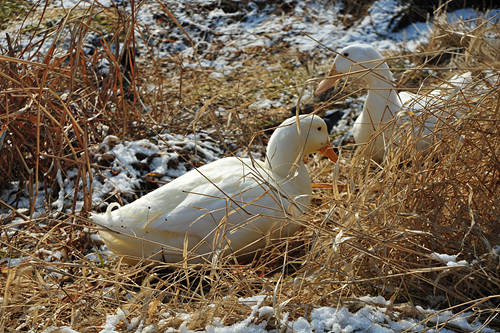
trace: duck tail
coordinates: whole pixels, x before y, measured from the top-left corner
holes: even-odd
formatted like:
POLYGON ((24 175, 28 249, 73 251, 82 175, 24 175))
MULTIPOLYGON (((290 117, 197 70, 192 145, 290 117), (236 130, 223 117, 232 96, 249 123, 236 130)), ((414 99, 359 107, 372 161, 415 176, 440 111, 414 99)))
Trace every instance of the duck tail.
POLYGON ((110 219, 111 217, 111 213, 113 209, 113 208, 117 207, 119 208, 121 207, 119 203, 114 202, 110 204, 109 204, 106 210, 106 214, 105 212, 107 218, 110 219))

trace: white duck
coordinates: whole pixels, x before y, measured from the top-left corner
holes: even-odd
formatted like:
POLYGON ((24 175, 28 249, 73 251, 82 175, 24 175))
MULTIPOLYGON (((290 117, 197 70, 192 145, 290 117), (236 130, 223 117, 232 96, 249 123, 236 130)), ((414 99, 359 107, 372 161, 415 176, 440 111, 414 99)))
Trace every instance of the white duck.
POLYGON ((310 178, 302 159, 304 155, 319 151, 334 161, 338 159, 331 147, 325 122, 319 116, 301 116, 299 135, 295 117, 283 122, 271 136, 266 152, 266 162, 245 158, 227 157, 193 170, 131 203, 112 211, 119 204, 111 203, 104 214, 92 214, 93 220, 102 227, 99 233, 108 248, 118 255, 122 255, 127 263, 133 264, 142 259, 149 259, 172 263, 186 261, 190 263, 198 263, 209 260, 227 255, 233 252, 237 256, 251 253, 264 246, 267 239, 291 235, 299 229, 300 225, 290 223, 287 215, 298 216, 306 212, 310 204, 312 189, 310 178))
MULTIPOLYGON (((385 125, 394 117, 398 117, 397 126, 409 121, 413 122, 414 127, 412 130, 415 137, 419 137, 417 144, 417 149, 424 149, 430 143, 437 118, 433 117, 415 121, 415 117, 409 117, 406 112, 399 112, 405 104, 405 110, 417 110, 429 105, 429 98, 435 98, 441 102, 443 98, 438 98, 440 92, 436 91, 424 97, 404 92, 398 95, 393 80, 393 76, 387 64, 381 54, 370 45, 358 44, 346 47, 339 52, 329 73, 327 78, 320 82, 314 94, 319 94, 325 91, 346 75, 364 79, 368 85, 368 91, 362 113, 356 120, 351 131, 357 144, 371 143, 364 151, 366 156, 371 157, 376 163, 381 163, 385 157, 389 146, 388 142, 397 143, 398 139, 392 138, 394 127, 385 125), (371 137, 377 131, 376 137, 371 141, 371 137)), ((470 77, 470 73, 452 83, 460 85, 470 77)))

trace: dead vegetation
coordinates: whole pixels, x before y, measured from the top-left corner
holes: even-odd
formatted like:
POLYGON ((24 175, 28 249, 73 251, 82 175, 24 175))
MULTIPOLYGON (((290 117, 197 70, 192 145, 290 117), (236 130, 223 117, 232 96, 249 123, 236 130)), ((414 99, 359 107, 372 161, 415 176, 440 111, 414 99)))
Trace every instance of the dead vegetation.
MULTIPOLYGON (((499 331, 500 257, 500 97, 498 71, 498 31, 486 23, 472 32, 448 27, 438 30, 423 53, 437 58, 453 49, 449 62, 439 68, 425 58, 416 69, 400 75, 402 87, 406 76, 448 69, 473 72, 473 81, 444 101, 447 113, 462 112, 460 119, 443 119, 440 138, 423 152, 417 151, 413 137, 402 137, 401 146, 384 166, 374 166, 363 159, 360 150, 342 149, 344 162, 336 167, 318 160, 310 165, 314 180, 332 183, 334 189, 317 191, 314 210, 300 222, 306 226, 295 236, 272 245, 254 262, 237 265, 232 257, 218 267, 206 264, 198 267, 144 264, 130 267, 117 258, 106 259, 101 245, 92 238, 95 226, 86 217, 94 208, 88 189, 95 171, 101 168, 86 151, 110 133, 122 139, 149 138, 156 125, 168 124, 170 132, 187 133, 186 123, 196 120, 197 128, 216 127, 221 137, 239 131, 238 144, 249 142, 253 131, 289 116, 285 108, 270 112, 248 109, 258 90, 279 91, 308 79, 304 69, 286 68, 262 77, 262 70, 245 68, 225 79, 230 85, 223 85, 202 71, 183 68, 179 59, 153 59, 149 67, 135 56, 132 30, 139 27, 118 13, 108 31, 92 26, 98 7, 84 13, 68 12, 65 20, 37 34, 56 37, 46 53, 36 51, 50 39, 24 44, 19 36, 12 38, 0 57, 0 179, 3 192, 17 187, 16 199, 11 203, 0 201, 4 215, 1 231, 2 256, 12 260, 1 263, 1 325, 4 331, 41 331, 47 327, 67 325, 79 332, 99 332, 106 323, 106 315, 117 314, 121 319, 115 328, 124 331, 129 323, 155 324, 159 331, 182 326, 182 314, 193 314, 186 328, 201 331, 217 317, 227 326, 248 317, 252 310, 237 299, 259 295, 268 296, 263 304, 271 306, 276 314, 266 318, 267 328, 284 329, 283 315, 289 312, 289 319, 305 316, 316 306, 346 306, 354 312, 359 304, 356 296, 381 295, 391 302, 389 310, 402 316, 416 317, 436 328, 455 328, 451 322, 436 323, 418 312, 416 305, 473 312, 472 317, 499 331), (51 204, 60 186, 58 178, 77 166, 76 191, 82 191, 84 204, 79 211, 74 203, 70 213, 55 212, 51 204), (83 40, 90 31, 96 34, 101 46, 91 55, 82 51, 83 40), (448 266, 433 253, 455 255, 469 264, 448 266), (45 191, 46 214, 36 214, 38 191, 45 191), (220 105, 235 115, 231 120, 214 114, 220 105), (30 210, 15 209, 21 201, 28 199, 30 210), (181 75, 174 79, 165 76, 164 67, 181 75), (110 64, 106 72, 102 72, 101 62, 110 64), (155 85, 155 89, 145 90, 146 83, 155 85), (247 116, 240 122, 238 114, 247 116)), ((444 75, 424 80, 424 85, 442 82, 444 75)), ((439 111, 429 105, 423 116, 442 111, 442 102, 439 111)))

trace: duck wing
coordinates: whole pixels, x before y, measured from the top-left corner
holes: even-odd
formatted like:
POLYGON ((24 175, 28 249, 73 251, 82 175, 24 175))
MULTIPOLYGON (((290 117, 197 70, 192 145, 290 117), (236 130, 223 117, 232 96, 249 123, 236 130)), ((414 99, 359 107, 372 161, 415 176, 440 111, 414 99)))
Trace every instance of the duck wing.
POLYGON ((441 136, 443 126, 449 126, 466 112, 466 108, 461 107, 457 109, 454 105, 449 104, 452 99, 458 94, 461 89, 472 81, 471 72, 453 76, 448 82, 425 94, 416 94, 409 92, 400 92, 399 96, 403 106, 402 110, 397 114, 396 123, 401 126, 401 131, 393 138, 393 142, 398 143, 403 133, 410 132, 416 143, 416 148, 420 150, 424 149, 430 145, 433 140, 438 140, 441 136))
POLYGON ((184 175, 132 203, 113 211, 93 216, 95 221, 120 232, 119 234, 104 231, 100 232, 103 239, 113 252, 138 257, 147 257, 154 253, 158 253, 154 258, 169 262, 180 261, 187 251, 201 255, 229 245, 234 252, 245 247, 249 250, 263 245, 261 240, 278 224, 283 221, 292 199, 287 199, 288 193, 293 191, 292 182, 282 185, 274 182, 262 162, 255 162, 249 159, 240 159, 232 157, 216 161, 184 175))

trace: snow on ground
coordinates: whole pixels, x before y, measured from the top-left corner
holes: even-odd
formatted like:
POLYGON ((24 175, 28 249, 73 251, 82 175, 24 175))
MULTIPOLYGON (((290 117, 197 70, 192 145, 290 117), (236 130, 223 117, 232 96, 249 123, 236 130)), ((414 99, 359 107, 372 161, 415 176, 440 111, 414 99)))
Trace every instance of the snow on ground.
MULTIPOLYGON (((347 28, 341 23, 343 17, 340 13, 342 3, 335 1, 304 1, 286 0, 281 8, 288 6, 292 9, 280 9, 274 4, 267 4, 263 1, 240 3, 236 1, 232 8, 220 7, 220 1, 212 0, 188 0, 180 1, 170 0, 162 1, 163 6, 153 0, 141 1, 135 13, 139 28, 142 34, 136 32, 139 53, 145 53, 145 44, 152 48, 157 57, 170 57, 174 51, 180 52, 184 59, 186 67, 199 67, 193 56, 195 52, 199 56, 202 66, 221 71, 229 71, 243 64, 244 59, 239 59, 235 56, 241 49, 257 46, 271 46, 284 42, 303 53, 309 53, 319 59, 326 59, 333 53, 326 49, 337 50, 353 43, 370 43, 380 50, 402 50, 415 51, 417 46, 426 41, 432 27, 430 23, 417 23, 396 32, 392 32, 406 8, 396 0, 378 0, 371 5, 363 19, 347 28), (189 35, 192 43, 186 37, 185 33, 169 19, 165 19, 165 7, 169 10, 189 35), (207 60, 205 55, 217 53, 215 60, 207 60)), ((49 2, 49 9, 84 10, 91 7, 93 0, 55 0, 49 2)), ((447 20, 448 24, 461 19, 474 27, 473 20, 482 14, 472 9, 462 9, 449 14, 447 20)), ((99 7, 109 7, 114 5, 130 13, 129 1, 95 0, 99 7)), ((93 39, 100 39, 97 34, 89 33, 84 49, 89 52, 100 44, 93 39)), ((61 42, 60 49, 69 44, 70 34, 63 34, 58 38, 61 42)), ((21 21, 10 26, 6 31, 11 33, 19 29, 21 21)), ((41 55, 45 53, 51 44, 46 42, 40 50, 41 55)), ((494 10, 486 14, 490 17, 497 15, 500 10, 494 10)), ((38 1, 38 8, 45 6, 45 1, 38 1)), ((6 46, 6 39, 0 39, 0 46, 6 46)), ((37 22, 27 21, 25 27, 37 22)), ((41 32, 37 37, 41 39, 45 36, 41 32)), ((29 41, 26 35, 24 46, 29 41)))
MULTIPOLYGON (((334 307, 316 307, 307 316, 296 319, 288 319, 289 314, 285 312, 277 315, 273 307, 263 305, 266 295, 259 295, 248 298, 240 298, 239 302, 251 309, 251 313, 246 319, 229 326, 222 324, 220 318, 214 318, 211 325, 208 325, 204 331, 191 331, 187 326, 191 318, 189 314, 180 315, 184 321, 178 329, 170 328, 160 331, 167 333, 179 332, 184 333, 204 332, 209 333, 278 333, 277 330, 266 330, 267 318, 276 316, 287 332, 302 333, 324 333, 328 332, 337 333, 345 332, 386 333, 407 331, 409 332, 452 333, 456 330, 439 327, 445 323, 461 331, 470 332, 481 329, 482 333, 494 333, 494 330, 483 326, 478 320, 470 324, 467 319, 472 316, 472 312, 464 312, 456 315, 451 311, 438 311, 417 306, 413 310, 418 314, 411 317, 406 316, 404 310, 392 308, 389 312, 390 302, 380 296, 376 297, 367 296, 359 298, 357 304, 361 304, 362 308, 354 313, 344 306, 334 307)), ((137 317, 128 322, 124 311, 117 308, 117 314, 108 316, 99 333, 118 333, 116 327, 121 321, 127 325, 127 332, 158 332, 169 316, 168 314, 156 324, 144 325, 144 321, 137 317)), ((43 333, 59 332, 80 333, 68 327, 52 327, 43 331, 43 333)))
MULTIPOLYGON (((212 76, 222 77, 231 71, 244 65, 245 58, 235 56, 239 50, 254 46, 271 46, 281 43, 287 43, 298 51, 315 57, 325 63, 333 54, 325 47, 336 50, 353 43, 369 43, 381 50, 402 50, 415 51, 419 44, 426 41, 432 27, 425 23, 414 24, 399 32, 391 32, 404 8, 395 0, 378 0, 371 5, 365 18, 346 29, 340 22, 340 5, 332 1, 283 1, 294 9, 283 11, 259 1, 240 3, 236 1, 232 11, 219 8, 220 0, 167 0, 162 2, 183 26, 193 41, 192 46, 182 31, 169 19, 162 19, 165 12, 157 1, 142 1, 136 16, 146 40, 137 34, 139 52, 145 53, 145 43, 160 57, 180 52, 186 67, 199 67, 193 56, 195 52, 200 58, 202 66, 213 70, 212 76), (216 51, 218 56, 209 60, 206 56, 216 51)), ((187 172, 191 161, 183 160, 179 152, 188 151, 190 156, 195 148, 203 153, 201 162, 207 163, 223 156, 225 150, 207 133, 183 136, 162 131, 153 141, 146 140, 122 143, 111 135, 101 144, 93 149, 97 162, 110 167, 95 174, 93 185, 93 202, 97 205, 112 192, 124 193, 125 203, 129 194, 141 191, 141 180, 149 173, 156 173, 158 182, 167 182, 187 172)), ((305 317, 289 320, 287 312, 277 316, 289 332, 374 332, 398 332, 403 330, 437 332, 431 325, 448 321, 463 331, 474 331, 482 325, 477 321, 471 324, 467 321, 468 313, 454 314, 450 311, 441 312, 417 307, 418 319, 428 318, 428 324, 394 309, 388 314, 387 308, 390 304, 381 297, 373 298, 368 296, 359 300, 366 305, 354 313, 345 307, 316 307, 305 317)), ((251 299, 240 299, 241 303, 252 308, 251 316, 231 326, 224 326, 217 317, 204 331, 212 333, 235 332, 266 332, 266 320, 257 322, 258 318, 277 315, 272 307, 262 306, 265 296, 257 296, 251 299)), ((60 188, 59 197, 52 205, 54 211, 65 211, 73 198, 75 171, 59 177, 60 188)), ((130 332, 158 332, 163 321, 147 326, 138 317, 126 323, 130 332)), ((125 320, 125 314, 120 308, 115 315, 109 315, 99 332, 106 333, 116 332, 116 325, 125 320)), ((51 8, 89 8, 91 1, 62 0, 50 2, 51 8)), ((450 266, 475 264, 457 260, 456 256, 435 253, 433 258, 450 266)), ((448 21, 459 19, 471 20, 480 15, 473 10, 466 9, 449 14, 448 21)), ((10 204, 15 198, 10 194, 19 191, 14 183, 12 189, 1 193, 1 199, 10 204)), ((170 328, 165 332, 194 332, 187 329, 190 315, 184 314, 185 321, 178 330, 170 328)), ((83 48, 90 53, 98 44, 92 39, 100 36, 91 34, 83 48)), ((354 108, 345 114, 360 113, 363 98, 351 102, 354 108)), ((51 327, 43 332, 77 332, 68 327, 51 327)), ((0 263, 12 266, 30 258, 6 259, 0 263)), ((102 6, 123 5, 129 2, 100 0, 102 6)), ((69 35, 60 35, 60 49, 69 43, 69 35)), ((36 214, 46 213, 40 196, 36 214)), ((29 206, 28 200, 20 200, 20 212, 29 206)), ((52 261, 57 260, 58 253, 44 254, 52 261)), ((345 119, 339 125, 344 131, 349 124, 345 119)), ((15 32, 20 25, 13 25, 7 29, 15 32)), ((5 39, 0 38, 0 47, 6 45, 5 39)), ((453 332, 442 327, 439 332, 453 332)), ((495 332, 484 327, 481 332, 495 332)), ((488 13, 493 17, 499 10, 488 13)), ((77 209, 83 204, 78 200, 77 209)), ((38 4, 41 9, 43 1, 38 4)), ((15 219, 13 223, 22 221, 15 219)))

